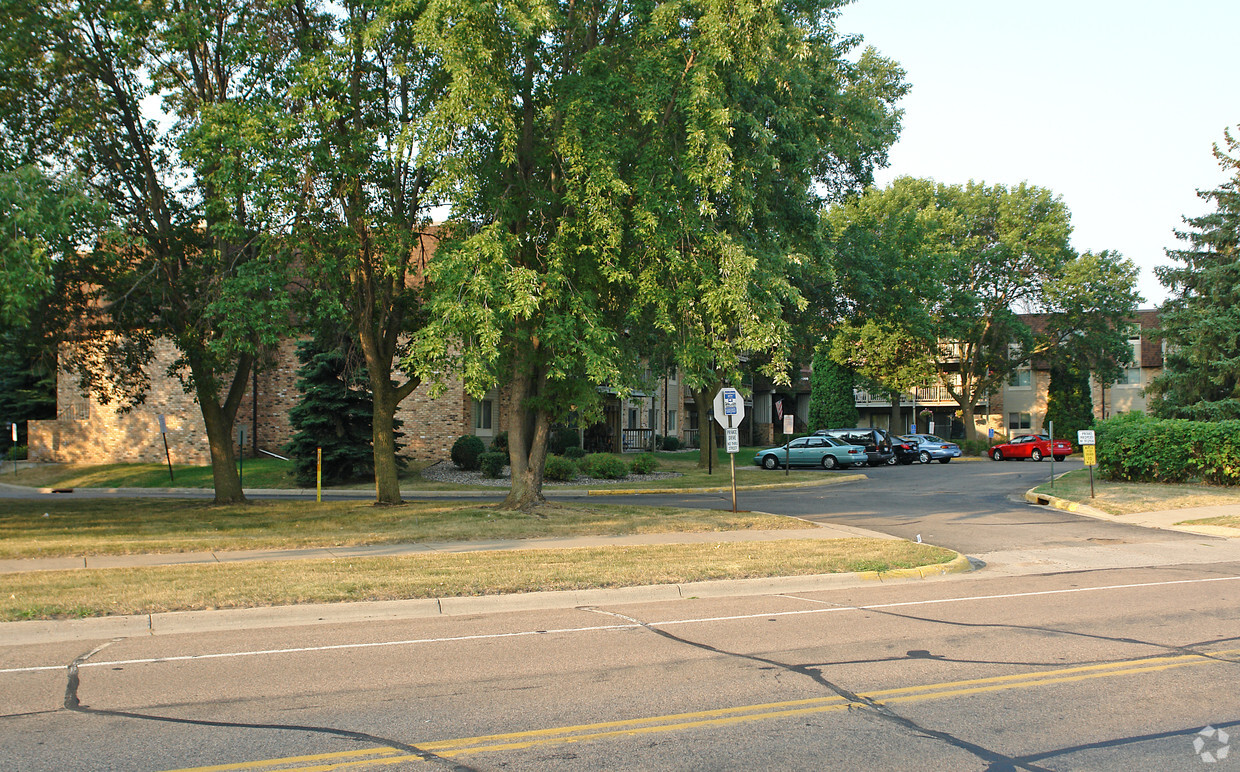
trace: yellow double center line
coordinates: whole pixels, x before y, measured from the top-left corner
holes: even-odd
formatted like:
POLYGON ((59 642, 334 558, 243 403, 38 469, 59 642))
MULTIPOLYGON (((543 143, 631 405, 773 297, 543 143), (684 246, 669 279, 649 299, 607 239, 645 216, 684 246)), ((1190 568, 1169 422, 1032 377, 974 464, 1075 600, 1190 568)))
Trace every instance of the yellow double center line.
MULTIPOLYGON (((724 726, 842 710, 859 705, 840 696, 832 696, 651 717, 421 743, 414 746, 427 753, 443 757, 510 750, 699 728, 724 726)), ((1206 664, 1220 660, 1239 661, 1240 648, 1206 653, 1156 657, 1128 661, 874 691, 857 695, 868 702, 888 705, 1084 681, 1093 679, 1135 675, 1206 664)), ((285 772, 320 772, 410 762, 421 758, 400 749, 390 747, 183 769, 175 772, 228 772, 244 770, 267 770, 285 772)))

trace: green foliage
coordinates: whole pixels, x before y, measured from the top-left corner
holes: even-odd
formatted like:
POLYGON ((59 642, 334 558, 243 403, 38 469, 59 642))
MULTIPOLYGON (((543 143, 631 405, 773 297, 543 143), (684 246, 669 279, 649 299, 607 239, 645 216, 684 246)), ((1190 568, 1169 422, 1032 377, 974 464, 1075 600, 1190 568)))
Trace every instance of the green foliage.
POLYGON ((568 459, 579 459, 584 458, 587 454, 583 447, 576 446, 566 447, 562 456, 568 459))
POLYGON ((1097 452, 1100 475, 1109 480, 1176 483, 1198 480, 1207 484, 1240 485, 1240 421, 1199 422, 1180 419, 1160 419, 1132 412, 1097 424, 1097 452))
POLYGON ((508 453, 509 449, 508 442, 508 433, 505 431, 494 434, 490 445, 490 450, 497 452, 508 453))
POLYGON ((317 483, 317 449, 322 448, 323 483, 338 484, 369 478, 373 475, 373 458, 371 444, 371 401, 365 385, 367 379, 358 362, 350 360, 348 342, 321 337, 298 344, 297 353, 300 364, 297 385, 301 398, 289 412, 290 423, 295 432, 287 447, 295 465, 295 477, 299 485, 305 487, 317 483))
POLYGON ((493 478, 501 478, 504 467, 508 464, 508 454, 501 452, 483 452, 477 456, 477 468, 481 469, 486 477, 493 478))
POLYGON ((846 367, 836 363, 825 346, 815 353, 811 375, 811 392, 808 417, 809 428, 813 430, 855 426, 859 419, 853 387, 854 381, 853 373, 846 367))
POLYGON ((451 460, 458 468, 469 471, 475 471, 479 469, 479 458, 486 450, 482 440, 471 434, 460 436, 454 443, 450 452, 451 460))
POLYGON ((1065 438, 1075 442, 1078 430, 1093 428, 1094 423, 1093 404, 1089 373, 1079 370, 1056 358, 1051 366, 1046 415, 1046 425, 1054 421, 1056 438, 1065 438))
POLYGON ((586 476, 597 479, 622 479, 628 476, 631 468, 622 460, 613 454, 588 454, 579 462, 579 468, 586 476))
POLYGON ((552 454, 563 455, 566 450, 571 447, 579 447, 581 443, 578 430, 574 428, 564 427, 554 427, 551 432, 548 442, 548 452, 552 454))
POLYGON ((643 453, 636 456, 631 463, 631 473, 644 475, 649 474, 655 471, 659 464, 658 460, 653 454, 647 453, 643 453))
POLYGON ((662 450, 667 451, 676 451, 680 449, 681 443, 679 437, 669 435, 662 438, 662 450))
POLYGON ((1186 220, 1190 229, 1175 234, 1186 246, 1167 253, 1178 265, 1155 267, 1155 273, 1172 295, 1160 308, 1161 337, 1166 343, 1163 372, 1147 386, 1156 415, 1199 420, 1240 419, 1240 153, 1240 141, 1228 130, 1224 135, 1226 150, 1215 145, 1214 156, 1231 177, 1218 189, 1198 192, 1199 197, 1214 204, 1214 212, 1186 220))
POLYGON ((8 460, 26 460, 28 457, 28 448, 24 445, 12 445, 6 450, 4 458, 8 460))
MULTIPOLYGON (((578 474, 578 465, 568 458, 558 455, 549 455, 546 460, 544 474, 546 478, 551 480, 565 482, 574 480, 578 474)), ((579 447, 570 449, 581 450, 579 447)))

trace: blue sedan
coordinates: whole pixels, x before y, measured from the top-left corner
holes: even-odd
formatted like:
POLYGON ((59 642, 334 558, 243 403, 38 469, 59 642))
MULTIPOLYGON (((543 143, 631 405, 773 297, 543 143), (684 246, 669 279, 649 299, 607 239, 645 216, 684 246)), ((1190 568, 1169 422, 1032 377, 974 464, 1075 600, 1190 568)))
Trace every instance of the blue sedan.
POLYGON ((788 466, 820 466, 825 469, 844 468, 868 463, 868 456, 864 447, 849 444, 829 436, 811 436, 794 439, 785 445, 760 450, 754 455, 753 463, 768 469, 774 469, 784 465, 786 458, 788 466))
POLYGON ((904 439, 916 441, 919 445, 919 461, 924 464, 936 460, 943 464, 949 463, 953 458, 958 458, 963 454, 959 445, 930 434, 913 434, 904 435, 904 439))

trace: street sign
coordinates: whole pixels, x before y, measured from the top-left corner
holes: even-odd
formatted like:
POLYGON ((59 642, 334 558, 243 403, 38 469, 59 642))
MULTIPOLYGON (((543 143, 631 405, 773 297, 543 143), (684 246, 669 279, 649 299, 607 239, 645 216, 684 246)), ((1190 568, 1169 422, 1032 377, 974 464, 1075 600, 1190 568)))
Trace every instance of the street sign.
POLYGON ((734 454, 738 452, 740 447, 739 440, 739 428, 725 428, 725 442, 726 452, 730 454, 734 454))
POLYGON ((1095 437, 1095 430, 1078 430, 1078 444, 1085 446, 1092 446, 1096 444, 1095 437))
POLYGON ((783 434, 792 434, 794 431, 794 415, 788 414, 783 417, 783 434))
POLYGON ((157 414, 158 421, 159 427, 161 434, 166 434, 168 430, 167 431, 166 419, 164 414, 157 414))
POLYGON ((993 439, 995 435, 995 429, 992 427, 988 429, 988 435, 989 439, 993 439))
POLYGON ((713 405, 715 418, 723 428, 737 427, 745 416, 744 400, 739 391, 731 387, 724 387, 716 394, 713 405))
POLYGON ((1096 446, 1092 444, 1088 445, 1084 445, 1083 448, 1084 464, 1087 466, 1092 467, 1096 465, 1096 446))

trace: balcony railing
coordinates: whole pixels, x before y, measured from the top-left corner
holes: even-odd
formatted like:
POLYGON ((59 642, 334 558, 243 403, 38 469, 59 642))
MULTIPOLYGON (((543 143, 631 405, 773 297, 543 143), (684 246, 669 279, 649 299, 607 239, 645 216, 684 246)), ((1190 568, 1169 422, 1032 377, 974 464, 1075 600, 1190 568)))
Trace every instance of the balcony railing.
MULTIPOLYGON (((943 385, 916 389, 916 404, 928 406, 938 405, 953 406, 958 404, 943 385)), ((857 406, 890 406, 890 397, 885 394, 875 395, 862 390, 853 390, 857 406)), ((913 406, 913 395, 909 393, 904 393, 900 395, 900 406, 913 406)), ((988 395, 982 395, 977 401, 977 405, 988 405, 988 395)))
POLYGON ((653 439, 653 429, 622 429, 622 452, 629 452, 651 450, 653 439))

